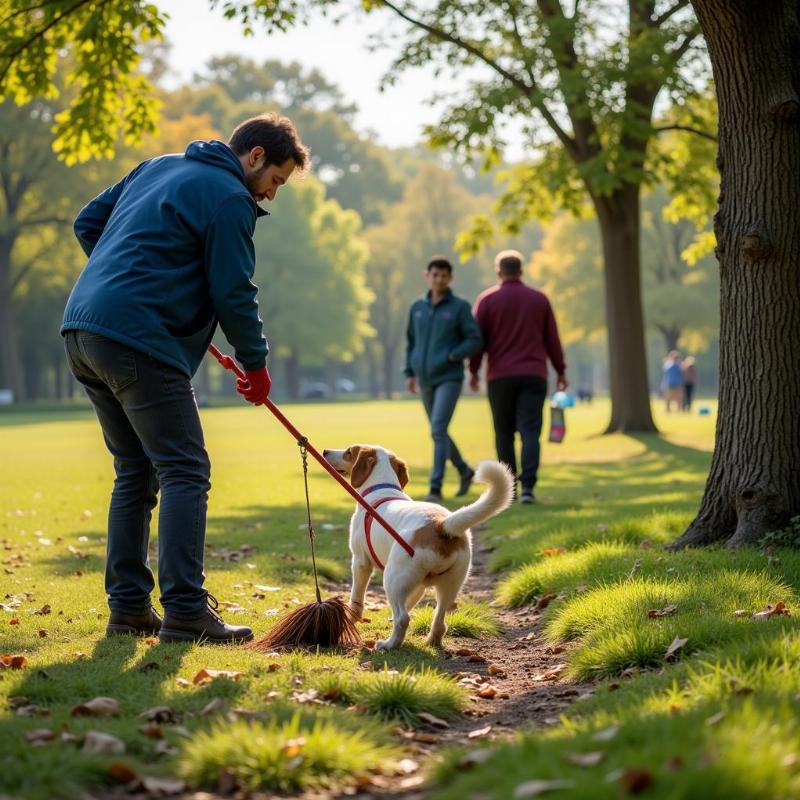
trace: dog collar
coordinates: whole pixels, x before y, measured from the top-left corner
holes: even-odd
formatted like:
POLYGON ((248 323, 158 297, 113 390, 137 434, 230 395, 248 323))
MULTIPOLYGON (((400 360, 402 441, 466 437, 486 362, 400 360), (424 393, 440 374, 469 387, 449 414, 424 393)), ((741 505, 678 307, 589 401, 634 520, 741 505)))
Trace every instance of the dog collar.
POLYGON ((369 494, 378 490, 385 489, 393 489, 401 492, 403 491, 401 487, 393 484, 387 483, 383 483, 381 484, 377 484, 369 488, 361 493, 364 498, 369 494))

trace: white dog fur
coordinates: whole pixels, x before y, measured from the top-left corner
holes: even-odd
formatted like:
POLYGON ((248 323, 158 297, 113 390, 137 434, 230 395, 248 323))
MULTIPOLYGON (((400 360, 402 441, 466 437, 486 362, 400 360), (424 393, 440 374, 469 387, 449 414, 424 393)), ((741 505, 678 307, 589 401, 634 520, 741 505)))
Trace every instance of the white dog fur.
MULTIPOLYGON (((384 589, 392 613, 393 629, 390 638, 378 642, 377 648, 389 650, 399 647, 404 640, 410 620, 409 613, 417 604, 428 587, 435 587, 436 607, 427 643, 439 647, 446 632, 445 614, 453 605, 471 567, 471 527, 503 511, 512 501, 513 479, 509 470, 498 461, 485 461, 477 466, 475 480, 489 485, 477 501, 452 513, 438 504, 414 501, 394 489, 380 488, 369 494, 367 500, 373 504, 382 498, 396 496, 402 499, 381 504, 377 511, 415 551, 412 558, 377 521, 373 521, 371 529, 372 546, 384 568, 384 589)), ((399 484, 402 490, 409 480, 406 464, 393 453, 374 445, 354 445, 344 450, 325 450, 323 455, 336 470, 349 477, 353 486, 363 492, 378 484, 399 484)), ((350 525, 349 543, 352 556, 352 585, 350 608, 361 619, 366 589, 375 566, 367 546, 364 527, 366 512, 358 504, 350 525)))

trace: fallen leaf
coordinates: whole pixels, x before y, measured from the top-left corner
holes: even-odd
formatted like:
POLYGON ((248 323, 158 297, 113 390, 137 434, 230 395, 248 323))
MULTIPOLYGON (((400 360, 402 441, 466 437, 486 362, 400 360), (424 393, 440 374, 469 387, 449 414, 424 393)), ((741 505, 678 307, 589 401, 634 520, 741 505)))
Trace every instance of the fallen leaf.
POLYGON ((489 665, 488 670, 489 674, 493 675, 499 678, 506 678, 506 672, 501 668, 495 665, 489 665))
POLYGON ((648 609, 647 614, 648 618, 657 618, 661 617, 670 616, 674 614, 677 609, 677 605, 668 605, 661 609, 648 609))
POLYGON ((554 600, 559 596, 556 594, 544 594, 539 598, 534 606, 534 611, 539 611, 543 610, 554 600))
POLYGON ((126 748, 124 742, 116 737, 109 734, 97 731, 89 731, 85 734, 82 752, 90 754, 121 754, 125 752, 126 748))
POLYGON ((564 548, 558 547, 560 548, 547 548, 540 551, 540 555, 547 556, 554 556, 563 554, 568 551, 564 548))
POLYGON ((165 724, 173 724, 179 722, 179 715, 171 707, 164 705, 160 705, 146 710, 138 714, 137 718, 150 722, 155 722, 165 724))
POLYGON ((467 657, 477 655, 477 652, 474 650, 466 648, 460 648, 454 651, 456 656, 467 657))
POLYGON ((419 733, 415 733, 413 737, 414 741, 427 744, 435 744, 441 741, 441 737, 437 735, 430 733, 425 733, 421 732, 419 733))
POLYGON ((115 717, 119 716, 119 704, 117 700, 113 698, 103 697, 97 697, 85 703, 74 706, 69 715, 74 716, 115 717))
POLYGON ((237 602, 233 601, 223 601, 222 606, 228 611, 234 614, 247 612, 247 609, 241 605, 237 602))
POLYGON ((33 729, 25 732, 25 739, 32 744, 42 743, 53 740, 56 736, 55 732, 50 729, 41 728, 39 729, 33 729))
POLYGON ((448 728, 449 724, 448 722, 427 712, 418 712, 417 717, 422 721, 434 727, 443 728, 448 728))
POLYGON ((654 784, 654 778, 652 773, 646 770, 638 769, 629 769, 623 773, 620 779, 621 786, 624 792, 628 794, 640 794, 654 784))
POLYGON ((514 789, 513 796, 514 800, 522 800, 526 798, 538 797, 540 795, 565 789, 571 789, 575 785, 573 781, 561 780, 531 780, 520 784, 514 789))
POLYGON ((780 616, 784 615, 788 616, 790 613, 788 609, 782 601, 774 605, 767 605, 763 610, 752 615, 753 619, 761 620, 761 621, 769 619, 774 616, 780 616))
POLYGON ((591 751, 593 752, 577 753, 569 753, 566 757, 569 762, 582 767, 589 767, 599 765, 605 758, 605 753, 600 751, 591 751))
POLYGON ((492 725, 488 725, 481 728, 475 729, 468 733, 468 739, 473 739, 482 737, 488 735, 492 729, 492 725))
POLYGON ((48 634, 47 630, 43 629, 38 629, 38 634, 39 638, 45 638, 49 635, 48 634))
POLYGON ((220 713, 226 711, 228 707, 227 700, 218 697, 211 700, 199 713, 203 716, 208 716, 215 713, 220 713))
POLYGON ((157 739, 158 740, 163 739, 163 730, 160 724, 156 722, 149 722, 139 729, 141 733, 149 738, 157 739))
POLYGON ((741 617, 749 617, 751 613, 746 610, 742 609, 738 609, 733 612, 734 616, 741 617))
POLYGON ((300 736, 295 739, 287 739, 281 748, 281 752, 288 758, 295 758, 300 755, 306 745, 306 740, 304 736, 300 736))
POLYGON ((674 639, 667 649, 665 656, 665 660, 670 660, 675 657, 676 653, 688 642, 688 638, 681 638, 676 635, 674 639))
POLYGON ((155 751, 157 755, 173 755, 177 753, 177 748, 170 744, 167 740, 163 739, 156 744, 155 751))
POLYGON ((707 726, 713 726, 719 723, 725 716, 725 711, 721 711, 704 720, 707 726))
POLYGON ((319 695, 319 691, 313 688, 306 691, 294 691, 289 695, 289 699, 302 704, 316 701, 319 695))
POLYGON ((0 658, 0 668, 21 669, 28 666, 28 662, 25 656, 19 655, 2 655, 0 658))
POLYGON ((194 677, 192 681, 193 685, 204 685, 218 678, 233 680, 238 680, 245 675, 243 672, 223 670, 216 670, 204 668, 199 671, 194 677))
POLYGON ((13 618, 9 620, 9 625, 15 626, 20 624, 20 621, 18 617, 13 617, 13 618))
POLYGON ((567 669, 567 663, 558 663, 544 672, 536 675, 531 679, 536 682, 549 681, 557 680, 561 673, 567 669))
POLYGON ((592 737, 593 740, 598 741, 609 741, 617 735, 619 731, 619 726, 613 725, 595 733, 592 737))
POLYGON ((33 613, 36 615, 47 615, 51 613, 51 607, 49 604, 45 604, 33 613))
POLYGON ((138 776, 135 770, 127 764, 120 762, 111 762, 108 766, 108 775, 117 782, 125 784, 130 783, 137 780, 138 776))
POLYGON ((419 764, 416 760, 409 758, 404 758, 397 762, 397 773, 405 775, 409 775, 419 770, 419 764))
POLYGON ((468 657, 468 661, 472 663, 486 663, 487 659, 481 655, 477 654, 474 654, 468 657))

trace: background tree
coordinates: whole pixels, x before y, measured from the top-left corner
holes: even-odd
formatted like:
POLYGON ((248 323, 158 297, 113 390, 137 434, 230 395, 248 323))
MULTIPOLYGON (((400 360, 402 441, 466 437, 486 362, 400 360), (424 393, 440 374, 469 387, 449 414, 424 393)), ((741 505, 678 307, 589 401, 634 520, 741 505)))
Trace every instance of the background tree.
MULTIPOLYGON (((670 209, 666 191, 660 187, 643 197, 642 234, 643 297, 646 327, 649 333, 657 335, 650 348, 653 364, 650 374, 650 385, 658 386, 660 379, 660 362, 664 352, 678 347, 698 352, 706 351, 715 337, 718 326, 718 278, 716 265, 709 255, 690 263, 695 233, 694 225, 684 218, 673 223, 664 217, 670 209)), ((596 359, 594 344, 605 340, 606 328, 603 300, 602 253, 596 224, 590 218, 576 219, 562 212, 546 228, 542 244, 533 254, 529 269, 536 283, 553 298, 568 362, 580 369, 579 383, 598 386, 589 364, 596 359)), ((712 375, 715 365, 707 361, 705 372, 712 375)))
POLYGON ((694 546, 726 541, 729 547, 755 543, 768 531, 782 528, 790 517, 800 515, 800 351, 800 231, 795 214, 800 205, 800 40, 800 8, 795 0, 769 0, 756 4, 741 0, 692 0, 708 44, 719 106, 719 164, 721 185, 715 230, 720 271, 721 313, 720 346, 720 394, 715 449, 709 478, 697 517, 673 546, 694 546))
POLYGON ((367 322, 371 293, 365 286, 364 271, 369 251, 360 236, 361 221, 355 212, 342 209, 336 201, 325 198, 323 185, 311 175, 277 197, 272 215, 260 221, 254 238, 257 260, 256 283, 260 286, 259 299, 267 337, 274 349, 271 358, 284 360, 285 366, 285 384, 291 398, 300 397, 300 365, 320 365, 328 361, 347 362, 363 350, 365 338, 373 334, 367 322))
MULTIPOLYGON (((630 0, 613 4, 619 15, 609 14, 609 4, 565 8, 559 0, 475 4, 445 0, 432 4, 370 0, 365 8, 387 10, 406 24, 406 34, 387 80, 392 80, 401 70, 427 64, 475 77, 467 94, 457 98, 430 133, 434 145, 485 154, 489 165, 504 151, 504 129, 510 119, 520 121, 529 137, 535 161, 509 170, 505 190, 496 207, 506 233, 517 231, 522 222, 560 208, 574 209, 588 193, 599 224, 603 246, 606 317, 608 326, 612 411, 608 430, 654 431, 649 401, 640 279, 640 187, 648 178, 647 147, 656 130, 652 120, 656 99, 664 93, 677 98, 695 92, 678 67, 692 54, 700 32, 686 0, 630 0)), ((270 28, 284 28, 313 6, 330 6, 330 0, 300 5, 290 0, 223 0, 226 16, 239 16, 247 26, 261 19, 270 28)), ((491 235, 491 223, 485 215, 479 217, 464 245, 483 241, 491 235)))
POLYGON ((27 394, 17 326, 17 301, 30 272, 40 263, 47 263, 55 272, 64 267, 64 259, 53 246, 57 234, 54 228, 67 225, 72 220, 69 195, 76 182, 65 165, 57 160, 52 150, 51 128, 54 111, 52 104, 40 100, 18 107, 10 102, 0 103, 0 385, 13 390, 17 398, 24 399, 27 394))

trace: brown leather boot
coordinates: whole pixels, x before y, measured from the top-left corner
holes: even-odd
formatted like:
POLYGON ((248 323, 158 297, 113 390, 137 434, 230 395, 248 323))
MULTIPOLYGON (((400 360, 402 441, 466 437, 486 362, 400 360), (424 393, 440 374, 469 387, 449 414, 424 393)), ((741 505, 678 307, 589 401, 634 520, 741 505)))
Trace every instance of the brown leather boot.
POLYGON ((218 602, 214 596, 208 594, 208 607, 199 617, 192 619, 179 619, 174 617, 167 611, 159 633, 160 642, 192 642, 218 644, 240 644, 253 640, 253 633, 249 627, 228 625, 222 619, 217 612, 218 602))
POLYGON ((151 607, 145 614, 138 615, 112 610, 106 630, 106 637, 111 637, 121 635, 141 635, 154 636, 158 634, 162 624, 162 617, 151 607))

